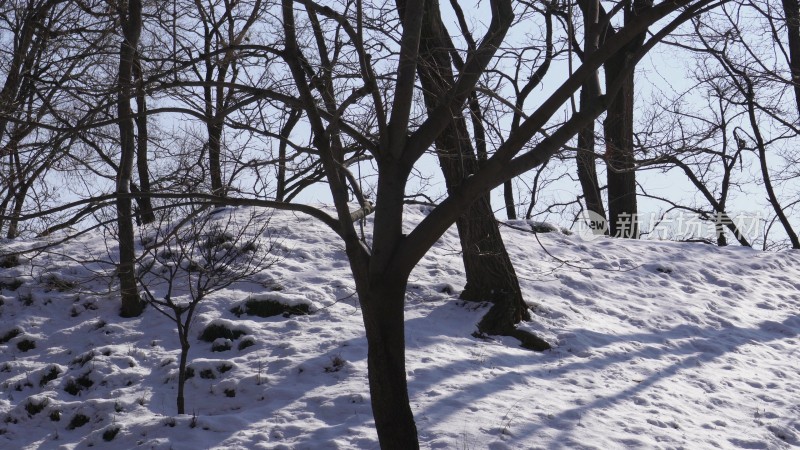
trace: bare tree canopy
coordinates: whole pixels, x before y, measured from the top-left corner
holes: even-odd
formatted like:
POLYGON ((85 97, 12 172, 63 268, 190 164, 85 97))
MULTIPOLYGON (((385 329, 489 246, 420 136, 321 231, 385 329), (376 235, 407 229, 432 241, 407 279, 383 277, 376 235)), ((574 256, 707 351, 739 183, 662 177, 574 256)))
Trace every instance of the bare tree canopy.
MULTIPOLYGON (((509 219, 560 212, 569 227, 583 211, 609 225, 610 236, 635 238, 649 234, 640 218, 644 204, 683 211, 711 224, 715 243, 800 248, 797 232, 800 89, 800 31, 796 1, 768 2, 717 0, 532 2, 504 0, 468 3, 415 0, 389 2, 292 0, 140 1, 20 0, 0 3, 0 33, 0 230, 9 238, 58 235, 66 240, 92 227, 105 227, 116 237, 114 254, 123 317, 138 316, 147 301, 177 323, 185 367, 192 311, 152 292, 135 269, 156 253, 137 250, 143 229, 168 222, 180 208, 214 205, 246 205, 303 212, 335 231, 345 249, 361 307, 368 344, 369 383, 375 423, 382 448, 414 449, 419 446, 408 394, 405 365, 404 304, 410 273, 449 227, 458 227, 467 280, 462 298, 494 305, 477 326, 476 336, 513 335, 526 349, 547 350, 551 344, 517 326, 531 317, 492 206, 492 190, 503 187, 503 209, 509 219), (655 48, 681 55, 680 77, 690 80, 691 87, 654 82, 636 72, 655 48), (764 238, 757 242, 734 219, 734 203, 748 191, 765 198, 764 238), (653 180, 664 173, 689 184, 692 199, 658 193, 653 180), (422 202, 429 213, 411 229, 404 229, 404 207, 422 202), (429 170, 434 159, 440 165, 444 189, 430 189, 440 175, 429 170), (568 200, 546 198, 547 189, 568 191, 568 200), (329 207, 305 200, 323 191, 329 207), (669 91, 648 101, 642 93, 645 89, 669 91), (372 214, 372 229, 365 232, 364 218, 372 214)), ((196 250, 182 234, 178 252, 188 259, 196 250)), ((218 285, 192 292, 192 306, 218 285)), ((230 267, 236 261, 211 259, 210 265, 230 267)), ((162 281, 171 286, 181 272, 169 272, 162 281)), ((230 275, 231 281, 253 270, 248 266, 230 275)), ((177 409, 185 410, 181 391, 177 409)))

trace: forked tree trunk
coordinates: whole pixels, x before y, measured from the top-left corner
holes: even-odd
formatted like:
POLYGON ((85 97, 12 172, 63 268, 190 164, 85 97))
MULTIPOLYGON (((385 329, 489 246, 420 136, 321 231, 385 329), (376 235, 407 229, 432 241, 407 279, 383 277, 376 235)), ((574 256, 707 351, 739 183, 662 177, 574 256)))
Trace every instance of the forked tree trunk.
MULTIPOLYGON (((119 90, 117 104, 121 146, 121 157, 117 178, 116 193, 129 195, 135 154, 134 127, 130 102, 132 95, 132 75, 135 49, 137 47, 142 25, 141 19, 142 5, 140 0, 129 0, 127 14, 121 17, 123 38, 120 48, 120 55, 118 85, 119 90)), ((118 276, 120 283, 122 304, 120 314, 124 317, 134 317, 140 315, 143 310, 143 303, 139 297, 135 275, 135 254, 132 206, 130 197, 118 197, 116 201, 119 248, 118 276)))
MULTIPOLYGON (((211 55, 212 51, 213 31, 210 29, 221 25, 204 23, 205 31, 205 38, 204 51, 206 52, 205 63, 206 68, 203 87, 204 111, 207 134, 206 148, 208 152, 209 175, 211 186, 211 192, 216 195, 224 195, 224 190, 221 163, 222 138, 224 115, 223 111, 225 91, 223 84, 226 80, 228 65, 227 60, 216 61, 211 55), (216 68, 217 74, 213 74, 216 68)), ((198 13, 205 14, 198 2, 198 13)), ((207 16, 203 15, 205 21, 207 16)))
POLYGON ((209 172, 211 184, 211 192, 216 195, 224 195, 226 189, 222 173, 221 158, 223 143, 222 139, 225 115, 224 111, 226 92, 223 85, 226 81, 230 63, 227 58, 217 62, 211 62, 210 57, 207 61, 206 82, 210 84, 204 88, 206 121, 208 139, 207 143, 209 163, 209 172), (216 79, 213 78, 213 71, 215 67, 217 71, 216 79))
POLYGON ((392 256, 403 243, 403 202, 407 177, 411 169, 402 167, 399 163, 387 160, 378 163, 382 175, 378 181, 373 245, 371 252, 365 250, 353 228, 344 237, 346 250, 355 282, 363 317, 368 345, 368 374, 372 408, 381 449, 415 450, 419 448, 417 431, 409 400, 405 363, 404 302, 410 267, 399 268, 391 264, 392 256))

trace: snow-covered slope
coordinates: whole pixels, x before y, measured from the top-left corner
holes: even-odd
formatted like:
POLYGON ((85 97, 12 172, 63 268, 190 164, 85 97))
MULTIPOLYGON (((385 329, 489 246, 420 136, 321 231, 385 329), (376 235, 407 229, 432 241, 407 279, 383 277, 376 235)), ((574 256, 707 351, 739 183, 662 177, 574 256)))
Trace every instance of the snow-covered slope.
MULTIPOLYGON (((485 308, 456 299, 464 280, 455 232, 448 232, 413 272, 408 289, 406 314, 409 390, 423 448, 446 449, 788 448, 800 446, 800 255, 797 251, 775 254, 734 247, 720 249, 709 245, 602 239, 590 241, 556 232, 535 235, 504 227, 504 236, 535 320, 525 326, 556 344, 554 350, 539 354, 520 349, 512 338, 483 340, 470 336, 485 308)), ((100 233, 90 234, 0 272, 0 448, 315 449, 377 448, 366 377, 366 344, 357 300, 342 247, 334 234, 312 219, 287 213, 275 213, 268 230, 278 262, 251 281, 235 284, 203 301, 193 327, 189 359, 194 375, 187 383, 187 415, 176 416, 178 339, 173 323, 152 308, 134 320, 117 317, 118 305, 107 260, 116 250, 100 233), (253 295, 293 304, 310 303, 313 314, 263 318, 230 312, 253 295), (214 351, 199 335, 211 323, 247 333, 230 341, 231 350, 214 351)), ((423 218, 423 211, 408 210, 409 225, 423 218)), ((2 242, 4 249, 30 244, 2 242)))

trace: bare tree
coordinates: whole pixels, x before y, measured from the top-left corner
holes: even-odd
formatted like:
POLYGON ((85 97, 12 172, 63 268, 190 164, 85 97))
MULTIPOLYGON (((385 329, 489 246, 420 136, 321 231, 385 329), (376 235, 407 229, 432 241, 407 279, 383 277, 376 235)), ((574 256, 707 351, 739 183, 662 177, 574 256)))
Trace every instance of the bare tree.
POLYGON ((49 130, 41 124, 57 122, 61 115, 69 114, 71 107, 66 87, 85 68, 86 56, 92 51, 79 45, 93 46, 93 41, 81 41, 79 32, 75 30, 84 18, 64 1, 28 1, 0 5, 0 32, 11 38, 6 55, 9 64, 0 68, 0 74, 5 75, 5 81, 0 92, 0 211, 9 211, 11 216, 8 221, 0 220, 0 229, 6 226, 6 237, 13 238, 21 232, 18 218, 28 202, 41 205, 54 198, 57 194, 47 189, 43 180, 57 162, 65 157, 75 137, 73 132, 49 130))
MULTIPOLYGON (((202 118, 206 132, 202 153, 207 162, 211 192, 220 195, 224 194, 230 181, 225 179, 223 171, 225 163, 224 147, 226 142, 224 138, 225 121, 249 101, 242 97, 243 91, 235 87, 242 77, 246 79, 244 64, 249 52, 236 49, 247 46, 254 25, 262 12, 262 0, 247 1, 229 1, 205 3, 199 1, 173 2, 198 23, 185 35, 176 35, 171 38, 180 43, 181 52, 185 48, 196 48, 200 56, 197 61, 186 67, 190 69, 181 85, 185 87, 184 100, 189 108, 197 111, 197 116, 202 118)), ((179 54, 172 54, 167 58, 178 58, 179 54)))
MULTIPOLYGON (((750 42, 752 35, 744 31, 737 12, 754 9, 759 12, 757 5, 744 3, 731 6, 732 12, 723 7, 721 11, 722 20, 718 22, 694 21, 695 35, 700 45, 700 51, 711 56, 716 62, 732 88, 730 101, 742 109, 744 119, 735 136, 738 145, 757 154, 760 176, 769 205, 787 236, 792 248, 800 250, 800 239, 787 213, 787 209, 773 183, 771 171, 775 169, 770 162, 770 149, 789 139, 797 139, 800 131, 792 121, 784 119, 785 114, 780 107, 780 92, 792 85, 775 81, 781 79, 776 70, 769 67, 773 65, 756 51, 758 42, 750 42), (778 133, 768 132, 766 126, 778 127, 778 133)), ((766 22, 770 23, 770 17, 766 17, 766 22)))
MULTIPOLYGON (((409 180, 422 155, 441 144, 448 127, 464 130, 464 110, 474 120, 487 111, 473 106, 479 91, 480 84, 502 75, 499 53, 514 22, 514 8, 529 7, 506 0, 490 0, 491 19, 484 25, 482 38, 462 50, 446 42, 451 60, 440 63, 453 73, 437 73, 436 96, 424 109, 418 101, 425 95, 418 84, 422 61, 433 52, 423 44, 423 37, 436 38, 424 25, 435 14, 436 3, 411 1, 394 8, 357 1, 331 4, 305 0, 281 0, 279 9, 263 14, 264 35, 275 37, 274 43, 247 44, 244 35, 220 35, 219 46, 201 50, 167 41, 163 59, 154 52, 141 52, 142 61, 156 66, 146 78, 143 92, 159 92, 176 101, 206 99, 191 89, 234 89, 223 108, 228 126, 239 120, 226 113, 261 101, 278 111, 295 111, 308 135, 306 145, 298 144, 284 132, 290 121, 241 120, 236 129, 280 140, 299 155, 309 158, 310 178, 326 180, 336 210, 333 215, 307 205, 288 203, 291 194, 286 186, 282 202, 193 193, 130 193, 136 150, 134 116, 129 102, 135 98, 134 61, 142 25, 140 0, 130 0, 117 12, 123 32, 118 71, 117 116, 86 125, 99 135, 108 125, 118 125, 121 156, 118 166, 109 155, 114 139, 82 139, 95 158, 116 168, 115 192, 59 206, 49 212, 59 212, 100 202, 115 201, 118 209, 121 256, 119 276, 131 307, 140 307, 133 272, 133 236, 131 200, 138 195, 167 200, 188 196, 219 204, 252 204, 306 212, 332 228, 342 239, 359 295, 368 344, 368 376, 377 431, 382 448, 414 449, 419 446, 408 395, 405 366, 404 301, 409 275, 418 262, 449 227, 502 183, 540 166, 564 150, 566 144, 602 114, 633 72, 634 65, 657 43, 683 23, 726 0, 673 0, 642 9, 634 20, 625 21, 593 49, 569 75, 554 81, 555 89, 535 102, 520 102, 520 122, 512 129, 497 128, 502 137, 492 149, 486 148, 475 121, 472 129, 477 141, 474 151, 459 141, 450 146, 463 161, 478 160, 414 229, 404 229, 403 217, 409 180), (264 63, 264 76, 216 78, 203 78, 204 63, 243 52, 264 63), (620 66, 606 82, 605 93, 589 91, 578 112, 565 106, 613 57, 620 66), (350 167, 369 158, 375 187, 374 195, 368 198, 350 167), (353 221, 374 210, 373 238, 369 241, 353 221), (186 73, 202 74, 189 81, 186 73)), ((189 146, 178 148, 184 161, 169 174, 178 177, 172 189, 201 186, 192 177, 193 163, 201 174, 205 160, 189 146)), ((206 133, 210 115, 190 105, 136 108, 147 115, 180 114, 197 119, 206 133)), ((186 323, 185 303, 165 301, 161 306, 186 323)), ((596 27, 609 23, 630 4, 614 4, 605 17, 598 17, 596 27)), ((223 24, 221 15, 206 23, 223 24)), ((161 301, 160 293, 147 297, 161 301)), ((173 21, 173 35, 179 34, 173 21)))
MULTIPOLYGON (((540 5, 529 2, 522 2, 532 13, 523 11, 517 20, 524 23, 534 23, 539 16, 543 19, 545 28, 543 42, 520 45, 507 45, 503 52, 513 55, 513 71, 505 75, 509 80, 514 93, 514 107, 511 113, 511 130, 518 128, 524 115, 526 102, 547 74, 553 61, 562 51, 556 50, 555 41, 554 19, 559 19, 564 22, 569 34, 572 26, 572 17, 561 8, 572 8, 554 3, 544 3, 540 5), (532 53, 536 56, 532 58, 528 55, 532 53)), ((514 198, 513 180, 508 180, 503 183, 503 195, 507 217, 511 220, 517 219, 517 203, 514 198)), ((467 35, 466 24, 462 14, 460 21, 462 29, 462 34, 467 35)))
MULTIPOLYGON (((121 149, 116 184, 116 192, 121 195, 130 193, 136 148, 133 115, 130 102, 134 95, 133 74, 135 62, 135 56, 142 28, 142 0, 129 0, 118 5, 123 40, 120 45, 119 58, 117 110, 121 149)), ((121 313, 122 317, 134 317, 140 315, 144 306, 139 295, 135 277, 135 242, 131 198, 120 195, 116 200, 119 249, 118 273, 122 300, 121 313)))
POLYGON ((150 238, 152 242, 141 259, 138 276, 147 303, 175 323, 180 344, 180 352, 177 397, 177 414, 185 414, 185 383, 187 376, 188 356, 192 341, 192 326, 198 306, 211 294, 264 270, 275 261, 269 255, 271 248, 261 237, 269 222, 269 217, 251 212, 242 223, 237 223, 236 210, 223 210, 210 211, 206 205, 188 213, 184 219, 177 223, 163 222, 150 238))
POLYGON ((733 191, 742 188, 743 153, 746 148, 738 137, 735 124, 745 114, 729 103, 734 89, 724 76, 719 76, 701 59, 696 70, 698 78, 693 90, 704 92, 705 107, 689 106, 680 100, 686 93, 678 93, 678 99, 665 102, 654 101, 654 107, 659 109, 644 118, 650 125, 643 134, 640 145, 649 150, 639 159, 640 172, 652 168, 668 171, 675 169, 681 172, 697 190, 705 202, 705 207, 682 203, 677 199, 657 198, 667 203, 674 209, 689 211, 701 218, 714 224, 718 246, 727 245, 726 229, 731 232, 736 240, 743 246, 752 246, 750 241, 728 210, 733 191))
MULTIPOLYGON (((582 190, 586 209, 592 213, 597 220, 606 221, 606 212, 601 193, 601 186, 597 175, 596 154, 595 122, 591 122, 578 133, 577 139, 576 160, 577 174, 582 190)), ((578 2, 584 17, 583 24, 584 46, 579 55, 581 59, 590 57, 599 47, 606 34, 600 20, 600 2, 588 1, 578 2)), ((580 110, 586 110, 591 108, 591 103, 601 95, 600 85, 597 73, 593 73, 582 86, 579 98, 580 110)))
POLYGON ((403 17, 403 28, 398 44, 399 52, 391 97, 382 97, 364 39, 363 9, 358 1, 352 10, 338 12, 308 0, 296 2, 337 23, 345 33, 358 69, 350 79, 361 81, 343 97, 318 98, 315 93, 316 77, 307 71, 306 45, 300 47, 294 0, 282 0, 284 55, 313 135, 312 141, 325 169, 336 210, 336 218, 328 221, 343 239, 361 303, 368 344, 368 369, 373 411, 382 448, 418 449, 416 429, 409 404, 405 372, 403 305, 408 276, 421 257, 470 205, 503 182, 545 162, 579 131, 606 109, 607 105, 601 97, 588 109, 575 114, 536 145, 525 147, 530 140, 604 62, 642 36, 651 25, 680 10, 653 33, 653 37, 626 56, 621 76, 609 83, 608 96, 614 96, 633 66, 652 46, 682 23, 714 3, 684 1, 661 3, 641 13, 637 18, 619 29, 558 88, 534 110, 490 157, 408 234, 403 232, 403 210, 405 189, 412 167, 452 121, 453 111, 460 111, 504 40, 514 16, 511 1, 499 0, 491 1, 492 18, 479 45, 468 51, 458 77, 437 106, 418 121, 412 116, 425 10, 423 2, 410 2, 399 12, 403 17), (369 150, 375 159, 378 173, 373 238, 370 247, 363 242, 352 223, 346 180, 337 159, 341 140, 345 138, 369 150), (344 110, 366 97, 376 114, 374 132, 366 133, 342 119, 344 110))
MULTIPOLYGON (((474 202, 456 222, 461 244, 466 276, 466 285, 459 298, 472 301, 488 301, 494 304, 478 325, 480 332, 495 335, 510 335, 520 339, 524 347, 535 350, 545 350, 550 348, 549 344, 540 338, 515 327, 522 320, 530 320, 528 307, 523 298, 516 274, 503 241, 487 194, 474 202)), ((427 110, 432 111, 437 108, 455 82, 452 55, 457 56, 456 67, 463 67, 464 63, 458 56, 441 19, 437 0, 425 3, 419 53, 420 62, 417 67, 427 110)), ((456 190, 467 178, 478 171, 480 165, 479 156, 471 144, 471 135, 463 112, 454 112, 451 121, 434 141, 438 157, 449 192, 456 190)), ((397 2, 401 17, 408 4, 403 0, 397 2)), ((475 44, 468 30, 462 30, 472 49, 475 44)), ((473 105, 470 110, 480 115, 480 105, 473 105)), ((529 93, 532 88, 527 86, 523 90, 529 93)), ((525 101, 523 97, 517 100, 520 105, 525 101)))
MULTIPOLYGON (((627 77, 621 88, 609 105, 604 125, 604 131, 606 148, 608 211, 609 230, 612 236, 631 238, 637 238, 639 234, 637 219, 638 213, 636 190, 635 161, 633 135, 634 76, 632 72, 627 77)), ((644 41, 646 34, 642 33, 607 61, 604 66, 606 85, 606 90, 610 92, 609 85, 620 76, 620 71, 625 69, 625 61, 644 41)), ((638 16, 653 6, 650 0, 634 0, 623 4, 624 16, 623 20, 626 25, 637 20, 638 16)), ((606 35, 615 33, 613 26, 609 23, 605 30, 606 35)))

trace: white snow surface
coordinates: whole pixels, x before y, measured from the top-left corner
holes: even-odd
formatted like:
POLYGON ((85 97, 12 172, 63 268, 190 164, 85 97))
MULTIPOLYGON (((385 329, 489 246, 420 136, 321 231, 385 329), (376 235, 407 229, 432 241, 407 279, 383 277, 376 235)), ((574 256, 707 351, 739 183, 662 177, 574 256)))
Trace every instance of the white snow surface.
MULTIPOLYGON (((540 354, 520 348, 514 338, 480 339, 472 335, 487 306, 459 301, 458 293, 465 281, 455 229, 448 231, 412 272, 406 298, 407 378, 421 445, 425 449, 781 449, 800 446, 800 252, 765 253, 747 248, 601 238, 591 241, 557 232, 536 235, 503 226, 502 232, 534 319, 523 326, 552 342, 554 349, 540 354)), ((144 448, 156 449, 378 449, 371 411, 366 364, 367 348, 357 296, 342 245, 335 234, 313 218, 276 211, 265 235, 279 261, 251 281, 237 283, 203 300, 193 325, 189 364, 196 374, 187 381, 187 415, 176 415, 178 340, 175 325, 150 306, 136 319, 120 319, 117 288, 108 262, 117 250, 100 232, 86 234, 12 268, 0 269, 0 342, 15 328, 21 332, 0 345, 0 449, 144 448), (268 298, 292 305, 309 304, 314 314, 259 318, 229 311, 249 298, 268 298), (213 321, 247 333, 231 341, 231 350, 211 352, 212 343, 199 340, 200 332, 213 321), (77 415, 87 416, 86 425, 69 427, 77 415), (35 348, 23 351, 25 340, 35 342, 35 348), (243 340, 254 345, 238 349, 243 340)), ((407 209, 407 230, 424 217, 424 208, 407 209)), ((38 243, 2 241, 3 248, 14 249, 38 243)), ((246 219, 248 208, 227 210, 246 219)))

